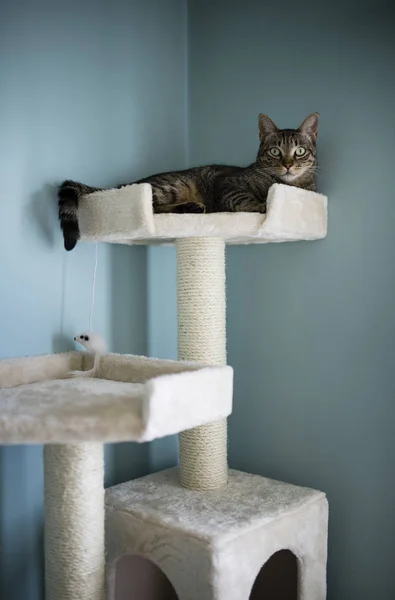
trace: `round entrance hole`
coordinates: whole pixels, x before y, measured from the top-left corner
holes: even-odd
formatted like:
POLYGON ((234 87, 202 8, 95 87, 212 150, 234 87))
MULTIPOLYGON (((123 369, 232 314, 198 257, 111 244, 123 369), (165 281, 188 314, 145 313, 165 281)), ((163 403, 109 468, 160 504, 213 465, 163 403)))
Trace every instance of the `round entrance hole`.
POLYGON ((250 596, 250 600, 298 600, 298 568, 296 556, 290 550, 281 550, 272 555, 266 563, 262 567, 254 583, 250 596))
POLYGON ((127 555, 120 558, 117 563, 116 568, 115 589, 114 600, 178 600, 178 597, 170 581, 160 568, 151 561, 143 557, 136 555, 127 555))

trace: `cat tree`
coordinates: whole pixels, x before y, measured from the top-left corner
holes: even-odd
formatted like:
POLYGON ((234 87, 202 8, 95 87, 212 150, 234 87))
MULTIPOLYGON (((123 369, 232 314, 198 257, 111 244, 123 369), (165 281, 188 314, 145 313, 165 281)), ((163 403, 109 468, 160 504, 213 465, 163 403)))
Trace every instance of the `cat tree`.
POLYGON ((325 600, 326 592, 327 502, 324 493, 236 471, 228 472, 226 420, 232 409, 232 369, 226 365, 225 300, 225 245, 321 239, 327 234, 327 199, 321 195, 281 185, 273 186, 269 193, 267 214, 153 215, 150 185, 142 184, 88 195, 82 199, 80 213, 82 240, 135 244, 176 243, 178 276, 178 330, 180 362, 108 354, 101 362, 98 379, 64 379, 70 369, 90 368, 90 358, 79 353, 0 361, 0 443, 45 443, 46 578, 47 600, 103 600, 104 532, 103 441, 146 441, 180 431, 180 466, 108 489, 105 497, 108 600, 115 598, 117 564, 120 557, 136 553, 153 561, 170 579, 180 600, 247 600, 262 565, 278 550, 290 549, 298 559, 300 600, 325 600))

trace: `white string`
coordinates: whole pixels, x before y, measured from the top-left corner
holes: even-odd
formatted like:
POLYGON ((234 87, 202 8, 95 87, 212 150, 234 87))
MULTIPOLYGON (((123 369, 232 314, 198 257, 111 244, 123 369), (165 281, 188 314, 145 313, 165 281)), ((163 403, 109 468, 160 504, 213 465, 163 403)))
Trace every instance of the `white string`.
POLYGON ((95 248, 95 262, 93 275, 92 292, 92 296, 90 313, 89 322, 89 331, 92 332, 92 324, 95 298, 96 276, 98 264, 98 244, 96 241, 95 248))

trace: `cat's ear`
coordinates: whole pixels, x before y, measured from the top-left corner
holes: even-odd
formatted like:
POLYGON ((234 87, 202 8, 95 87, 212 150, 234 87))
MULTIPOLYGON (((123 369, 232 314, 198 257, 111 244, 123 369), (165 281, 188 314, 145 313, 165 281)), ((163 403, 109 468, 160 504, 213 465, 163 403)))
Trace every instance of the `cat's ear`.
POLYGON ((261 142, 270 134, 278 132, 278 128, 272 120, 268 116, 264 114, 260 114, 258 120, 259 118, 259 137, 261 142))
POLYGON ((305 119, 298 129, 300 132, 308 135, 315 141, 317 137, 318 133, 319 113, 312 113, 305 119))

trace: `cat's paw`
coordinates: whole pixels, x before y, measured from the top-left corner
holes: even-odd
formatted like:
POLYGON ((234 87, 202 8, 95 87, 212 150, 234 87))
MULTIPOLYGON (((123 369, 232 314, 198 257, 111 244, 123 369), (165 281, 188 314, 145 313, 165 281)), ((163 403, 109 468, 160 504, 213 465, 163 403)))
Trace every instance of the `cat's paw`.
POLYGON ((204 204, 198 202, 194 202, 190 201, 192 202, 186 202, 177 206, 175 206, 173 211, 172 212, 180 214, 184 214, 187 213, 191 214, 204 213, 206 212, 206 208, 204 204))

